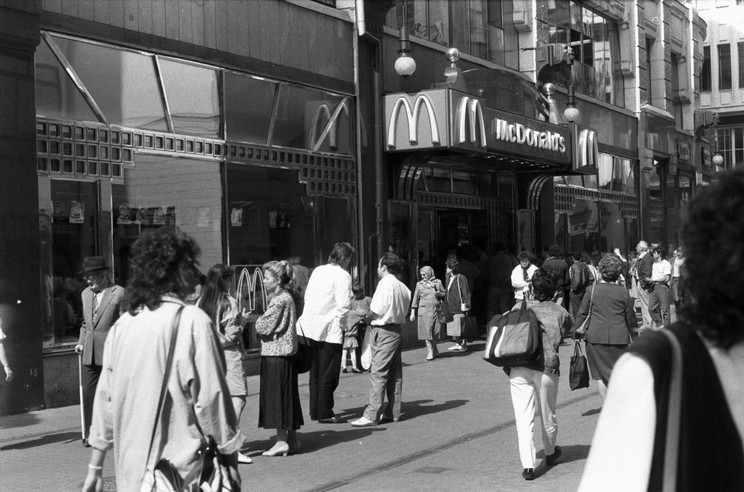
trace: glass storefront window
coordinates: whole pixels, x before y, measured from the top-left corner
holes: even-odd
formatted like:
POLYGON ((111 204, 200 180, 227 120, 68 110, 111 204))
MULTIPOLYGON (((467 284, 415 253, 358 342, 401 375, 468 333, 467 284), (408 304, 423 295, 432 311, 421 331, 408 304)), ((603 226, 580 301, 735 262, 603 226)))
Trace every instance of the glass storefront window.
POLYGON ((99 122, 98 118, 83 97, 77 86, 73 82, 62 65, 47 44, 43 37, 36 52, 35 64, 36 68, 36 109, 37 115, 52 118, 82 121, 99 122))
POLYGON ((588 252, 599 251, 603 251, 599 236, 599 226, 600 222, 598 206, 597 202, 586 200, 576 199, 572 209, 568 216, 568 230, 569 240, 568 247, 569 251, 584 251, 588 252))
POLYGON ((210 138, 221 138, 220 131, 220 106, 218 78, 218 74, 216 70, 177 61, 161 57, 158 58, 165 91, 175 133, 210 138))
POLYGON ((112 185, 113 219, 113 244, 115 269, 119 274, 120 285, 125 285, 127 279, 129 250, 133 242, 147 229, 171 225, 176 226, 196 240, 201 249, 200 270, 205 274, 214 263, 222 263, 222 194, 219 162, 138 154, 136 168, 125 171, 125 185, 112 185))
POLYGON ((268 137, 277 83, 255 78, 247 75, 225 72, 225 110, 226 132, 228 140, 256 143, 264 145, 268 144, 268 137))
POLYGON ((458 194, 475 195, 476 193, 476 184, 477 174, 465 171, 455 171, 452 172, 453 184, 453 192, 458 194))
POLYGON ((168 130, 163 102, 156 75, 153 56, 53 35, 51 37, 61 50, 110 123, 129 127, 163 131, 168 130))
POLYGON ((51 180, 40 186, 41 235, 43 245, 51 245, 51 248, 43 248, 44 252, 51 255, 51 266, 47 261, 43 261, 43 278, 42 285, 44 314, 43 343, 45 347, 66 344, 75 344, 79 336, 79 331, 83 316, 82 312, 81 293, 88 286, 77 273, 82 267, 82 261, 84 257, 102 254, 97 250, 99 222, 99 214, 96 205, 99 201, 96 183, 90 182, 51 180))

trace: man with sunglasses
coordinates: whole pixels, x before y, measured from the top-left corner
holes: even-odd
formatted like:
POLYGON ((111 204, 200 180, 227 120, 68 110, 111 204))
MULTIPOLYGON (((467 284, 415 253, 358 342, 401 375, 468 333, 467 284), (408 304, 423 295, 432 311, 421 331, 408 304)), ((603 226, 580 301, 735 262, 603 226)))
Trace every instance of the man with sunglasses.
POLYGON ((74 351, 82 355, 83 416, 85 426, 83 444, 88 447, 87 439, 91 422, 92 410, 98 381, 102 370, 104 346, 108 332, 123 311, 123 302, 125 294, 125 289, 113 283, 109 275, 109 269, 102 256, 84 257, 83 264, 83 270, 78 273, 87 283, 88 287, 81 294, 84 319, 80 331, 80 337, 74 351))

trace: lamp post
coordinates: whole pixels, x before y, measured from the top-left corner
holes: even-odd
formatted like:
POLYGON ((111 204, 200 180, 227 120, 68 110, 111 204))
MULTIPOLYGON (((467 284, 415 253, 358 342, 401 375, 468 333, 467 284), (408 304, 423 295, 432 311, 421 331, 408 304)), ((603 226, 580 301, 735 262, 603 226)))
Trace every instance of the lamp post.
POLYGON ((719 146, 718 131, 717 127, 719 119, 718 113, 713 115, 714 142, 714 154, 712 158, 712 163, 717 167, 721 166, 724 162, 724 158, 720 153, 719 146))
POLYGON ((408 20, 407 11, 407 0, 403 0, 403 21, 399 31, 399 50, 398 48, 399 57, 396 59, 394 67, 397 74, 404 78, 413 74, 416 69, 416 61, 410 56, 411 50, 411 45, 409 37, 407 24, 408 20))
POLYGON ((563 113, 564 119, 570 123, 578 121, 580 113, 576 105, 573 71, 575 57, 574 52, 570 45, 564 45, 564 57, 570 69, 569 82, 567 90, 567 97, 566 108, 563 113))

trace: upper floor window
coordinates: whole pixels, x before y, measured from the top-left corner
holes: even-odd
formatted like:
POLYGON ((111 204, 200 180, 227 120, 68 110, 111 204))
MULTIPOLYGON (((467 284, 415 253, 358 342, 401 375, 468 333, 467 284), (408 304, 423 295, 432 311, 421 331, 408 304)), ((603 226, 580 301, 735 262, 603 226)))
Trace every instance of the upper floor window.
POLYGON ((514 4, 512 0, 405 0, 397 2, 396 7, 389 12, 385 22, 387 26, 398 29, 405 23, 411 36, 444 46, 457 48, 461 52, 517 70, 519 69, 519 51, 518 32, 514 26, 514 4), (407 19, 403 19, 405 10, 407 19))
POLYGON ((739 72, 739 81, 738 88, 744 88, 744 42, 741 41, 737 43, 737 49, 739 72))
POLYGON ((728 90, 732 89, 731 57, 731 49, 730 44, 722 44, 718 46, 719 81, 719 90, 728 90))
POLYGON ((537 44, 558 44, 570 46, 575 58, 573 70, 559 72, 556 83, 567 87, 572 78, 576 92, 619 106, 624 107, 624 80, 621 73, 619 36, 617 24, 584 6, 579 0, 555 0, 548 2, 537 2, 537 44))
POLYGON ((710 92, 712 87, 711 64, 711 53, 710 46, 704 46, 703 51, 703 62, 700 80, 701 85, 700 90, 703 92, 710 92))

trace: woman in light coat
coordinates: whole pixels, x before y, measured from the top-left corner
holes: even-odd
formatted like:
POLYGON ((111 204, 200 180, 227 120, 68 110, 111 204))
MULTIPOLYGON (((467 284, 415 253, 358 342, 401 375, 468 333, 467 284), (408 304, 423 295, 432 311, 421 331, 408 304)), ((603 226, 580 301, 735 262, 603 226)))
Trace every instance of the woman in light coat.
POLYGON ((433 267, 425 266, 420 269, 421 280, 416 285, 412 301, 410 318, 412 322, 418 318, 418 339, 425 341, 427 348, 427 361, 432 360, 438 356, 437 342, 440 325, 439 316, 443 309, 442 302, 446 295, 446 291, 441 281, 434 276, 433 267))

